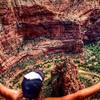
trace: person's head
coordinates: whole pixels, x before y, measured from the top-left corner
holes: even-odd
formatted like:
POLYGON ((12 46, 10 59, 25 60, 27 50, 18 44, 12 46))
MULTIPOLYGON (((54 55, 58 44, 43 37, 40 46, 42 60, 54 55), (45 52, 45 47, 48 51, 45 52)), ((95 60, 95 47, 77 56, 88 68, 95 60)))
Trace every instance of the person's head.
POLYGON ((40 72, 36 71, 32 71, 34 72, 31 72, 25 75, 23 81, 22 82, 22 86, 23 96, 26 98, 32 100, 30 99, 34 99, 38 98, 41 91, 41 88, 43 84, 42 85, 44 77, 43 76, 43 72, 39 71, 40 72))

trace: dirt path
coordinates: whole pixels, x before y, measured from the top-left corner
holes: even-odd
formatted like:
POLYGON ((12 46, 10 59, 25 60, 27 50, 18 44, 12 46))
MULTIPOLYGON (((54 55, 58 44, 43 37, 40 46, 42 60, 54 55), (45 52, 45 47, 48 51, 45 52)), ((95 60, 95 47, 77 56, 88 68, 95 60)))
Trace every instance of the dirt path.
POLYGON ((79 72, 80 74, 86 76, 87 74, 90 78, 90 76, 93 77, 94 76, 100 78, 100 74, 97 74, 92 72, 84 71, 80 69, 79 72))

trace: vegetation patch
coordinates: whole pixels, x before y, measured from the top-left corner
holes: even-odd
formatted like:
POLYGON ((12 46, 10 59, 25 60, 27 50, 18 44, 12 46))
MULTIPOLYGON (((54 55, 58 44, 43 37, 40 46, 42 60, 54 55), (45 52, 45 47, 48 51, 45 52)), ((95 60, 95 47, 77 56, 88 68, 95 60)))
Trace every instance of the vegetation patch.
POLYGON ((85 63, 83 64, 79 64, 79 67, 83 67, 85 70, 97 73, 99 74, 100 72, 100 46, 95 44, 88 44, 90 45, 86 45, 85 48, 85 63))

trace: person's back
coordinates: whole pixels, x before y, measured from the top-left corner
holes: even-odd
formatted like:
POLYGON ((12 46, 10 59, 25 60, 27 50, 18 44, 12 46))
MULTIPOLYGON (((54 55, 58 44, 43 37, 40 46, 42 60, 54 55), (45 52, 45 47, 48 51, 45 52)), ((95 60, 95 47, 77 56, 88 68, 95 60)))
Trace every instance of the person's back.
POLYGON ((22 82, 22 86, 23 96, 30 100, 32 100, 34 98, 35 99, 39 98, 40 92, 41 92, 41 88, 43 84, 43 79, 45 78, 41 77, 43 76, 39 74, 41 73, 35 72, 31 72, 27 74, 24 76, 24 78, 22 82))

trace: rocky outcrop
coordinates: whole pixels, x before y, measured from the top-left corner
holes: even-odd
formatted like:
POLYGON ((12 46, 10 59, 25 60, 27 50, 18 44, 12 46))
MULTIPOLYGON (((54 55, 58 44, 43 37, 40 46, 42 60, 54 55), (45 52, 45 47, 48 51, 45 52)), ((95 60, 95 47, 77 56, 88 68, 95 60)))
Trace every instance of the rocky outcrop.
POLYGON ((28 23, 32 23, 35 24, 33 23, 37 24, 36 23, 45 21, 52 20, 55 14, 51 11, 46 8, 46 7, 38 5, 28 6, 21 5, 21 7, 17 6, 19 7, 14 7, 15 15, 16 15, 19 22, 23 22, 26 23, 24 22, 28 23))
MULTIPOLYGON (((67 52, 79 53, 82 52, 83 48, 83 42, 81 38, 82 36, 80 32, 80 30, 79 25, 74 22, 68 21, 56 21, 55 19, 55 21, 40 23, 38 25, 34 24, 30 24, 22 23, 19 25, 22 26, 18 28, 19 32, 17 33, 21 33, 19 34, 23 35, 24 39, 34 39, 38 37, 44 37, 54 40, 56 40, 56 44, 58 41, 58 45, 60 42, 60 45, 58 46, 55 45, 55 43, 53 47, 52 47, 53 50, 58 48, 59 49, 63 50, 67 52), (31 27, 31 31, 30 29, 31 27)), ((48 48, 52 48, 51 47, 48 46, 48 48)))
POLYGON ((73 49, 69 49, 68 45, 72 45, 71 46, 70 48, 74 48, 75 52, 80 53, 78 52, 82 52, 83 45, 82 38, 81 39, 82 35, 80 32, 80 28, 79 24, 78 24, 75 22, 69 20, 65 20, 63 21, 59 19, 56 18, 56 13, 48 9, 47 7, 36 4, 31 5, 31 6, 29 5, 27 6, 23 4, 19 4, 17 3, 14 7, 15 15, 17 16, 18 24, 17 22, 17 27, 18 33, 24 37, 24 39, 34 39, 38 37, 45 37, 51 39, 61 40, 65 40, 66 42, 66 46, 64 45, 65 47, 62 48, 66 48, 66 51, 70 51, 73 49))
POLYGON ((100 39, 100 9, 95 9, 91 11, 91 13, 88 18, 85 22, 84 26, 83 27, 85 26, 85 31, 86 29, 84 36, 85 37, 84 40, 86 42, 94 42, 99 39, 100 39))
MULTIPOLYGON (((68 7, 69 0, 36 0, 32 1, 28 0, 27 1, 23 0, 18 1, 20 0, 13 0, 14 7, 15 6, 19 6, 19 4, 21 8, 21 5, 28 6, 32 6, 36 4, 36 5, 40 5, 45 7, 52 11, 56 12, 60 12, 64 10, 68 7)), ((34 7, 34 9, 35 9, 35 8, 34 7)))
MULTIPOLYGON (((17 29, 18 36, 20 37, 20 35, 24 37, 24 39, 34 39, 38 37, 45 37, 51 39, 62 40, 66 41, 63 47, 61 46, 58 48, 66 48, 66 51, 72 51, 73 53, 73 49, 70 48, 74 48, 75 53, 77 53, 82 52, 83 44, 81 37, 80 28, 78 23, 67 20, 63 21, 58 18, 57 20, 56 15, 56 13, 55 12, 51 10, 46 6, 41 5, 36 2, 37 3, 28 3, 22 0, 20 2, 16 0, 16 1, 14 0, 13 5, 14 6, 10 7, 6 6, 6 9, 3 9, 3 11, 6 10, 6 11, 4 15, 2 11, 2 23, 4 26, 5 33, 7 34, 11 31, 13 31, 13 34, 15 34, 17 29), (10 22, 7 22, 8 21, 10 22)), ((9 44, 8 41, 9 43, 8 38, 6 42, 9 44)), ((7 47, 8 49, 12 49, 8 47, 7 47)), ((7 46, 3 46, 3 45, 1 46, 5 47, 7 46)), ((5 36, 1 37, 4 38, 5 36)), ((2 48, 2 49, 6 50, 3 48, 2 48)), ((3 44, 2 42, 0 43, 3 44)), ((53 2, 52 3, 53 5, 53 2)), ((4 44, 5 45, 5 42, 4 44)))
MULTIPOLYGON (((41 49, 41 47, 49 52, 69 52, 78 53, 82 52, 83 48, 83 42, 81 38, 82 36, 80 32, 80 25, 75 22, 67 20, 60 20, 60 18, 57 18, 57 15, 55 11, 52 11, 54 10, 47 7, 49 6, 44 6, 36 2, 34 3, 28 3, 22 0, 20 2, 16 0, 14 0, 13 5, 14 6, 8 6, 8 3, 9 2, 1 0, 3 1, 0 1, 0 11, 1 9, 0 15, 0 19, 2 23, 5 33, 5 34, 0 36, 0 52, 5 53, 9 55, 19 47, 22 42, 22 37, 24 37, 24 40, 29 39, 34 39, 38 37, 44 37, 49 38, 50 42, 47 46, 42 47, 43 45, 38 47, 38 49, 41 49), (52 46, 49 45, 51 44, 52 46)), ((1 55, 0 61, 2 65, 3 62, 7 62, 5 58, 1 55)), ((56 2, 51 2, 53 3, 48 2, 51 4, 51 5, 57 3, 58 6, 58 3, 56 2)), ((45 5, 48 5, 45 0, 45 2, 42 2, 47 4, 45 5)), ((13 65, 12 63, 11 65, 7 64, 9 65, 8 67, 13 65)), ((4 63, 3 66, 6 66, 4 63)), ((35 48, 37 47, 32 47, 35 48)), ((19 61, 18 59, 17 61, 19 61)), ((15 61, 16 63, 16 60, 15 61)))
POLYGON ((19 46, 22 42, 22 37, 19 36, 12 31, 13 32, 8 33, 10 34, 5 34, 0 36, 0 52, 5 52, 3 53, 11 54, 11 52, 14 52, 19 46))
POLYGON ((4 33, 8 34, 10 31, 15 29, 16 18, 15 17, 14 13, 12 9, 8 3, 8 1, 6 0, 0 0, 0 18, 3 28, 4 33))
POLYGON ((19 23, 18 27, 19 33, 28 39, 29 38, 33 39, 37 37, 42 36, 48 37, 54 39, 61 39, 59 40, 63 39, 61 40, 66 39, 66 40, 71 39, 81 39, 80 27, 79 26, 77 23, 70 21, 64 21, 55 20, 51 21, 47 21, 42 23, 43 22, 37 23, 39 24, 25 23, 19 23), (31 27, 31 31, 30 29, 31 27))
POLYGON ((16 19, 12 8, 8 0, 0 0, 0 64, 1 64, 7 60, 5 59, 8 59, 14 51, 15 53, 16 51, 16 50, 22 42, 22 37, 17 34, 16 31, 16 19))
POLYGON ((58 65, 56 65, 56 67, 52 70, 51 74, 52 86, 52 95, 55 96, 62 96, 71 94, 77 92, 79 90, 84 88, 84 86, 78 79, 78 68, 73 62, 68 59, 66 61, 58 65))
MULTIPOLYGON (((77 49, 76 49, 78 42, 76 45, 75 42, 73 39, 71 44, 71 41, 67 41, 55 40, 50 40, 52 41, 48 40, 50 41, 45 42, 47 41, 38 44, 35 46, 34 46, 30 49, 25 50, 15 55, 13 55, 10 57, 11 52, 13 52, 13 47, 12 46, 14 45, 7 45, 6 48, 12 48, 12 49, 3 50, 6 52, 9 50, 8 55, 9 53, 9 56, 3 55, 5 54, 0 54, 0 62, 2 70, 1 69, 0 73, 5 71, 10 68, 17 63, 26 58, 32 56, 35 58, 33 59, 37 58, 42 55, 46 55, 54 53, 63 52, 68 52, 73 51, 71 52, 76 53, 77 51, 77 49), (75 48, 71 48, 73 47, 73 42, 75 46, 75 48)), ((19 44, 16 44, 14 48, 14 50, 16 50, 15 48, 18 48, 19 44)), ((81 47, 78 47, 78 51, 79 53, 79 48, 81 47)), ((13 39, 16 40, 12 42, 16 43, 14 42, 17 40, 13 39)), ((79 43, 81 42, 80 40, 79 43)), ((31 47, 26 47, 29 48, 31 47)), ((3 48, 5 49, 5 47, 3 48)))
MULTIPOLYGON (((24 51, 19 53, 18 55, 10 57, 11 58, 5 59, 7 60, 0 65, 4 68, 2 68, 2 72, 7 71, 7 69, 9 69, 14 65, 21 61, 22 60, 23 60, 28 57, 33 56, 34 56, 34 59, 43 54, 43 50, 40 50, 36 49, 38 50, 28 51, 30 52, 24 51)), ((45 50, 44 52, 46 52, 45 50)), ((1 70, 0 72, 1 74, 1 70)))

